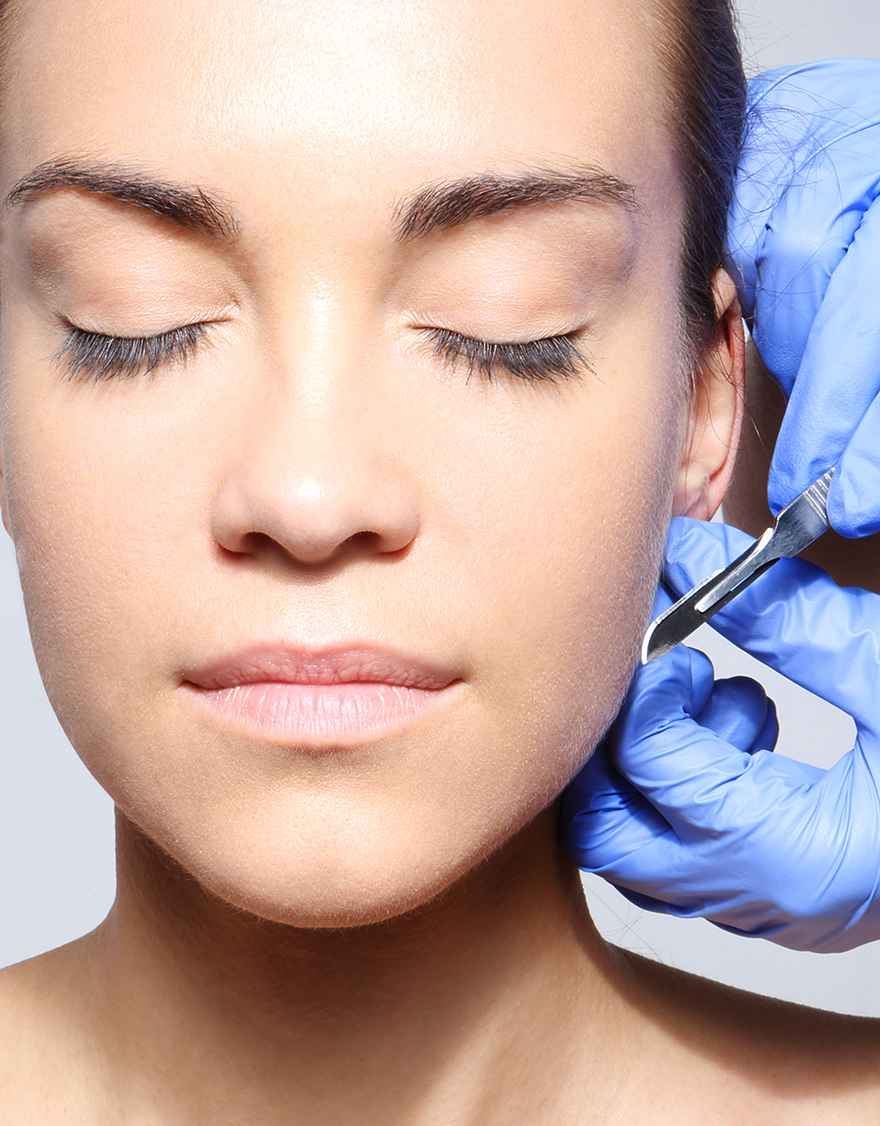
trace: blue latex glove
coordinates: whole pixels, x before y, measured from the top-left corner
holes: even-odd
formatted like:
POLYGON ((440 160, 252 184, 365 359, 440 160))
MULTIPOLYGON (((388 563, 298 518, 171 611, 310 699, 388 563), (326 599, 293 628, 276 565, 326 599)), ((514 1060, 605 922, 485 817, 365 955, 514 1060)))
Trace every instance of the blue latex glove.
POLYGON ((743 306, 763 361, 790 399, 772 463, 769 487, 770 507, 776 512, 839 461, 828 508, 834 527, 845 535, 858 536, 880 531, 880 206, 874 206, 880 191, 880 60, 831 60, 769 72, 750 82, 751 123, 742 157, 729 224, 727 264, 738 283, 743 306))
MULTIPOLYGON (((841 590, 821 570, 799 560, 783 560, 712 619, 712 624, 739 647, 853 716, 858 734, 855 747, 827 771, 770 753, 776 738, 775 716, 759 685, 745 679, 714 682, 708 658, 684 646, 639 670, 605 744, 567 790, 562 822, 568 851, 583 868, 604 875, 640 906, 681 916, 701 916, 738 933, 761 936, 791 948, 830 952, 850 949, 880 937, 880 596, 858 590, 841 590)), ((745 534, 722 525, 680 519, 673 522, 674 557, 667 560, 667 573, 674 587, 683 591, 727 564, 753 541, 745 534)))

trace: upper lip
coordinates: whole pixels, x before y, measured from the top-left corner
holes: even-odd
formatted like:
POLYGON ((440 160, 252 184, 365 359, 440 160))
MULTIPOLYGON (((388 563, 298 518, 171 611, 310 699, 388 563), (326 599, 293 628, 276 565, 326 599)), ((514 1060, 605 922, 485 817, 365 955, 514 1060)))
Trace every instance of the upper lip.
POLYGON ((200 688, 218 690, 254 683, 271 682, 311 685, 375 682, 416 689, 439 690, 461 678, 456 673, 433 662, 385 647, 355 644, 317 648, 296 647, 284 645, 247 648, 197 667, 184 670, 183 680, 200 688))

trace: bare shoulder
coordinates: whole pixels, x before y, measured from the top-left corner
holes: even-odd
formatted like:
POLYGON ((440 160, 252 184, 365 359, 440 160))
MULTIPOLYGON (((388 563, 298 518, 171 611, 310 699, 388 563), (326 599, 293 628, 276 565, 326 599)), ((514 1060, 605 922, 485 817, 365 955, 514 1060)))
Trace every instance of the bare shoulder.
POLYGON ((24 1126, 51 1121, 59 1126, 79 1126, 84 1121, 73 1107, 81 1104, 76 1091, 77 1077, 84 1074, 83 1062, 88 1040, 76 997, 81 991, 82 951, 87 938, 0 971, 0 1090, 4 1091, 0 1105, 0 1126, 24 1126))
POLYGON ((701 1073, 715 1078, 729 1096, 738 1091, 744 1107, 748 1107, 752 1122, 812 1126, 854 1126, 880 1121, 880 1020, 831 1013, 756 995, 632 956, 629 960, 642 987, 647 986, 652 1018, 682 1051, 682 1058, 699 1059, 701 1073))

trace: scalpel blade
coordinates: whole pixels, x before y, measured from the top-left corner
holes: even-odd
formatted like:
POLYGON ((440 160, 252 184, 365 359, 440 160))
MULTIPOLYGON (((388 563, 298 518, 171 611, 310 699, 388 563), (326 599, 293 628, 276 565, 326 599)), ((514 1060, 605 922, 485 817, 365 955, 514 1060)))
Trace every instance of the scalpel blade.
POLYGON ((828 529, 827 497, 834 469, 825 474, 780 512, 774 526, 764 532, 760 539, 726 568, 712 576, 688 593, 651 624, 643 641, 641 659, 644 664, 669 652, 781 558, 795 556, 828 529))

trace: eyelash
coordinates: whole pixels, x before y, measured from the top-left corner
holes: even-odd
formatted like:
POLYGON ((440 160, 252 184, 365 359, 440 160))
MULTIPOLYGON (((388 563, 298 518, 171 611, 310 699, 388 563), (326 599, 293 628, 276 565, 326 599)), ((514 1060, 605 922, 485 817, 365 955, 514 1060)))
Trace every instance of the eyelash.
POLYGON ((530 383, 541 382, 553 383, 579 377, 583 370, 591 371, 589 363, 581 353, 573 337, 566 334, 518 343, 494 343, 468 337, 447 329, 431 329, 430 333, 434 354, 449 364, 464 362, 467 366, 469 379, 476 371, 485 382, 494 383, 500 373, 506 373, 530 383))
POLYGON ((207 325, 195 323, 152 336, 127 338, 94 333, 75 327, 70 328, 66 342, 56 356, 56 360, 66 365, 68 378, 73 380, 87 375, 96 381, 147 375, 161 365, 172 362, 186 362, 205 338, 207 325))
MULTIPOLYGON (((518 343, 494 343, 467 337, 448 329, 431 329, 434 354, 450 364, 466 362, 469 379, 476 371, 485 382, 495 382, 501 372, 505 372, 527 382, 554 382, 578 377, 581 371, 590 368, 571 335, 554 336, 518 343)), ((149 337, 119 337, 94 333, 73 326, 55 360, 66 364, 69 380, 88 375, 96 381, 150 374, 159 366, 171 362, 186 362, 204 340, 207 325, 195 323, 149 337)))

